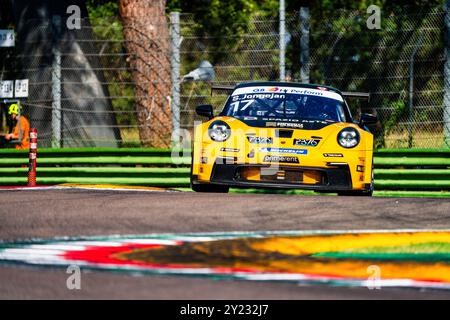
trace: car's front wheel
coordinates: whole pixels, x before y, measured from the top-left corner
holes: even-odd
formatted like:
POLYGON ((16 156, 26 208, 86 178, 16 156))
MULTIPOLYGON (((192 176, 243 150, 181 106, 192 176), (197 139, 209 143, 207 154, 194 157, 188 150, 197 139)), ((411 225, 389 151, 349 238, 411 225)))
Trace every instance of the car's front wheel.
POLYGON ((215 193, 228 193, 229 191, 229 187, 227 186, 216 185, 206 184, 191 184, 191 186, 192 190, 196 192, 215 193))
POLYGON ((374 187, 374 174, 373 165, 372 167, 371 178, 371 182, 369 188, 365 190, 358 190, 352 191, 338 192, 338 195, 341 196, 371 196, 373 195, 374 187))

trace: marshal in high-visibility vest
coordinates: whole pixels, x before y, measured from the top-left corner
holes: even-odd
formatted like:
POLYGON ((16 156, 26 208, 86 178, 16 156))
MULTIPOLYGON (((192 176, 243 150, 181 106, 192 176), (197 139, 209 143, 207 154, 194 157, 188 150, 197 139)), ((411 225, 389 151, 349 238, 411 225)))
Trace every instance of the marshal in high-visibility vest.
POLYGON ((28 119, 24 116, 20 114, 20 122, 19 119, 19 106, 16 104, 11 104, 8 110, 8 114, 15 125, 12 133, 7 134, 4 136, 5 140, 18 140, 15 147, 17 149, 29 149, 30 145, 29 138, 30 125, 28 119), (19 123, 20 125, 20 131, 19 128, 19 123))

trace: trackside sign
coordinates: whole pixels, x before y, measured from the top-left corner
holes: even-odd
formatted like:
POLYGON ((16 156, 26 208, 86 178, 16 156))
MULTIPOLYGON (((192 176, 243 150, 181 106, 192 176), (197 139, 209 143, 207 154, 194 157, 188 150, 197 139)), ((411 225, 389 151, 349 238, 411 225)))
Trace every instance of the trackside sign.
POLYGON ((29 80, 27 79, 20 79, 18 80, 8 80, 0 81, 0 98, 27 98, 28 96, 28 86, 29 80))
POLYGON ((15 43, 15 41, 14 30, 6 29, 0 29, 0 47, 14 47, 15 43))

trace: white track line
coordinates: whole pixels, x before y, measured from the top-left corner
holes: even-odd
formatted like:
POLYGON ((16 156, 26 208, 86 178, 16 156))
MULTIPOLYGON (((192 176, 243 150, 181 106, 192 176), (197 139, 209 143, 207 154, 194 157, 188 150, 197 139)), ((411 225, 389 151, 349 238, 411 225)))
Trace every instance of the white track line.
POLYGON ((0 192, 3 191, 28 191, 51 190, 68 190, 72 189, 81 190, 89 190, 112 191, 118 191, 139 192, 178 192, 180 191, 169 189, 163 189, 165 188, 157 189, 151 189, 129 188, 119 188, 97 187, 93 187, 85 186, 87 187, 79 186, 48 186, 44 187, 22 187, 0 188, 0 192))

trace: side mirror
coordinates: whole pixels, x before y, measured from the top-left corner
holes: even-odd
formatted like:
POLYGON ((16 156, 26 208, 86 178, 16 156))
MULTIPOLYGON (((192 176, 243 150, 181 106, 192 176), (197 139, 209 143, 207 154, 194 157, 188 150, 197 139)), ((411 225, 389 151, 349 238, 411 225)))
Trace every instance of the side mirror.
POLYGON ((359 124, 360 126, 369 125, 373 125, 377 123, 378 121, 378 117, 371 114, 361 114, 359 124))
POLYGON ((213 118, 213 109, 212 105, 200 105, 196 107, 196 112, 198 115, 207 117, 209 120, 213 118))

